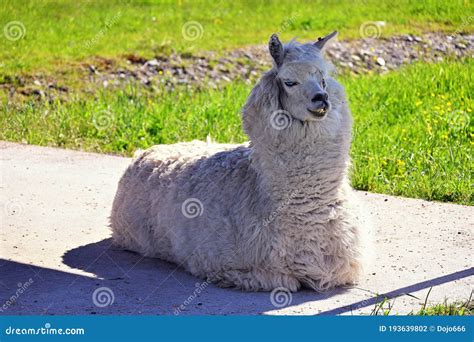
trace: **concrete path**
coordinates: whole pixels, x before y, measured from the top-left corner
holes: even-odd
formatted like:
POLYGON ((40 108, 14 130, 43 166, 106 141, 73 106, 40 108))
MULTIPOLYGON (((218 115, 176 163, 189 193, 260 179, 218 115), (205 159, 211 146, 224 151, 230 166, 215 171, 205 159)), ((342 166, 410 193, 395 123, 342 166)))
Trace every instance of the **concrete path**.
POLYGON ((468 298, 474 286, 474 276, 472 242, 474 207, 437 203, 359 192, 357 196, 370 213, 375 229, 374 237, 376 257, 358 286, 320 294, 307 290, 290 295, 286 293, 250 293, 218 288, 188 274, 174 265, 112 248, 107 220, 118 180, 129 161, 125 158, 0 142, 1 168, 0 208, 1 216, 0 247, 0 314, 224 314, 347 314, 370 313, 379 299, 376 294, 391 297, 392 313, 406 313, 419 309, 431 287, 429 302, 441 302, 468 298))

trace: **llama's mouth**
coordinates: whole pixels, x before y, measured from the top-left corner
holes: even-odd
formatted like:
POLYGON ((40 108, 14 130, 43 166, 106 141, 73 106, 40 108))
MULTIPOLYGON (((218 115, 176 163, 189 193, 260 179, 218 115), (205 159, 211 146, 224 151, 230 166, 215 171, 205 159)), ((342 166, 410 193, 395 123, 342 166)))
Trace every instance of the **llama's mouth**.
POLYGON ((328 111, 328 107, 320 107, 322 108, 314 109, 307 109, 311 114, 311 115, 315 117, 320 118, 324 117, 327 113, 328 111))
POLYGON ((309 109, 307 110, 314 116, 318 117, 322 117, 326 115, 327 111, 328 110, 323 109, 315 110, 317 111, 309 109))
POLYGON ((330 104, 326 101, 321 101, 321 103, 315 107, 307 108, 308 112, 310 112, 313 117, 317 118, 321 118, 325 116, 328 112, 330 107, 330 104))

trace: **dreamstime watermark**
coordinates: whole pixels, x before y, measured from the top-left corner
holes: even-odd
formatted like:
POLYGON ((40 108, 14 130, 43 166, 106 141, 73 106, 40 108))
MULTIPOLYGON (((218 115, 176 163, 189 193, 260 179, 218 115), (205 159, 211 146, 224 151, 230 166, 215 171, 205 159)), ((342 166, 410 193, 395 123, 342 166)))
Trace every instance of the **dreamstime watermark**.
POLYGON ((107 110, 103 110, 93 114, 93 118, 92 119, 94 127, 98 130, 103 130, 107 129, 112 125, 113 121, 113 116, 111 112, 107 110))
POLYGON ((466 127, 470 125, 471 117, 468 112, 461 110, 455 110, 447 114, 447 123, 452 127, 462 128, 466 127))
POLYGON ((95 290, 92 295, 92 300, 94 305, 98 307, 103 308, 113 304, 115 300, 114 292, 109 288, 107 287, 100 287, 95 290))
POLYGON ((462 23, 461 24, 456 30, 453 34, 454 35, 458 35, 464 31, 465 27, 471 24, 474 20, 474 16, 472 15, 468 17, 467 16, 467 20, 464 16, 462 19, 462 23))
POLYGON ((190 304, 197 298, 199 294, 205 290, 208 286, 210 284, 206 281, 202 283, 196 283, 195 286, 196 287, 192 294, 177 308, 174 311, 174 315, 178 315, 190 304))
POLYGON ((6 301, 0 308, 0 312, 7 310, 10 306, 15 304, 18 299, 34 282, 32 278, 29 278, 27 282, 23 283, 21 283, 21 282, 17 284, 18 288, 15 293, 11 296, 6 301))
POLYGON ((296 20, 299 16, 298 12, 297 14, 296 14, 285 20, 283 22, 280 26, 278 31, 276 32, 274 32, 278 35, 288 30, 290 27, 296 20))
POLYGON ((18 328, 10 326, 5 329, 5 334, 8 335, 85 335, 85 328, 53 328, 50 323, 44 323, 44 327, 36 328, 18 328))
POLYGON ((23 207, 22 203, 14 200, 10 200, 12 201, 7 202, 4 207, 5 214, 8 216, 19 215, 23 212, 23 207))
POLYGON ((203 27, 199 22, 195 21, 187 21, 182 27, 182 34, 184 39, 188 41, 194 41, 203 37, 204 32, 204 28, 203 27))
POLYGON ((209 103, 205 103, 202 107, 200 107, 198 111, 198 115, 202 115, 203 116, 211 106, 209 103))
POLYGON ((168 35, 165 35, 162 40, 160 44, 161 47, 170 46, 172 44, 172 40, 170 39, 168 35))
POLYGON ((270 122, 272 127, 277 130, 282 130, 290 127, 292 123, 292 118, 291 114, 287 111, 282 109, 280 109, 273 112, 270 118, 270 122))
POLYGON ((385 26, 385 22, 381 21, 369 21, 362 23, 359 29, 360 36, 363 38, 378 38, 380 37, 382 32, 382 28, 385 26))
POLYGON ((182 203, 181 210, 182 214, 187 218, 190 219, 202 216, 204 209, 203 203, 198 199, 196 198, 188 198, 182 203))
POLYGON ((104 37, 112 26, 113 26, 118 22, 122 15, 122 11, 119 11, 116 15, 109 20, 107 20, 104 26, 92 39, 88 40, 84 43, 84 46, 88 49, 97 44, 100 40, 104 38, 104 37))
POLYGON ((26 29, 23 23, 19 21, 10 21, 4 26, 3 30, 4 36, 5 36, 7 40, 13 41, 17 41, 21 39, 25 36, 26 32, 26 29))
POLYGON ((291 304, 292 300, 292 295, 291 291, 287 288, 283 287, 278 287, 274 289, 273 289, 270 295, 270 301, 272 305, 278 308, 282 308, 287 306, 291 304))
POLYGON ((265 228, 267 226, 272 222, 273 222, 276 217, 277 217, 279 213, 287 207, 292 199, 299 193, 295 191, 293 191, 284 202, 277 207, 266 219, 264 219, 262 224, 265 228))

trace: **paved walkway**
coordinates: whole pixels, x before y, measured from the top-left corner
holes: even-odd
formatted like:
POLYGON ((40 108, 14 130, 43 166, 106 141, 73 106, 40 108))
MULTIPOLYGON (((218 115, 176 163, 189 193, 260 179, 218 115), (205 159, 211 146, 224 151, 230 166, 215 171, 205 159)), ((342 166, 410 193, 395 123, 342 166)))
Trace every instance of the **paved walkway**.
POLYGON ((429 302, 438 302, 468 298, 474 286, 474 276, 472 242, 474 207, 437 203, 359 192, 358 197, 370 214, 375 228, 374 236, 376 257, 358 287, 337 290, 322 294, 306 290, 290 295, 282 293, 272 299, 269 293, 251 293, 219 288, 209 285, 168 263, 112 248, 107 220, 118 180, 129 161, 127 158, 0 142, 1 181, 0 194, 1 223, 0 238, 0 314, 282 314, 346 314, 371 313, 377 301, 376 294, 391 296, 392 313, 405 313, 419 309, 431 287, 429 302))

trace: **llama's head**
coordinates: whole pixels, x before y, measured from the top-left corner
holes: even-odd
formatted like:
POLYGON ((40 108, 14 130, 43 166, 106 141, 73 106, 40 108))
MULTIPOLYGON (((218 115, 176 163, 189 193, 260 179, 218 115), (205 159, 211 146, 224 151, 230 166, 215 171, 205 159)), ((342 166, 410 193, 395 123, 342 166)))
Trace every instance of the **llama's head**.
POLYGON ((274 61, 275 79, 279 89, 279 98, 282 109, 288 111, 293 118, 302 121, 317 121, 323 119, 327 114, 331 108, 331 99, 327 87, 328 67, 321 55, 321 51, 326 43, 332 38, 336 36, 338 32, 334 32, 323 38, 319 38, 315 43, 302 44, 292 41, 284 46, 275 34, 270 38, 269 49, 271 55, 274 61))
POLYGON ((276 35, 272 35, 269 42, 269 51, 274 63, 272 69, 266 73, 254 88, 243 110, 243 128, 253 141, 258 139, 265 130, 270 135, 294 134, 303 136, 308 129, 312 132, 335 132, 340 122, 341 116, 340 111, 341 105, 345 103, 343 87, 330 76, 332 69, 331 64, 325 61, 322 51, 326 43, 338 34, 334 32, 314 42, 302 44, 294 40, 284 45, 280 41, 276 35), (272 126, 285 125, 285 119, 281 114, 289 116, 288 121, 293 123, 290 130, 271 130, 272 126))

